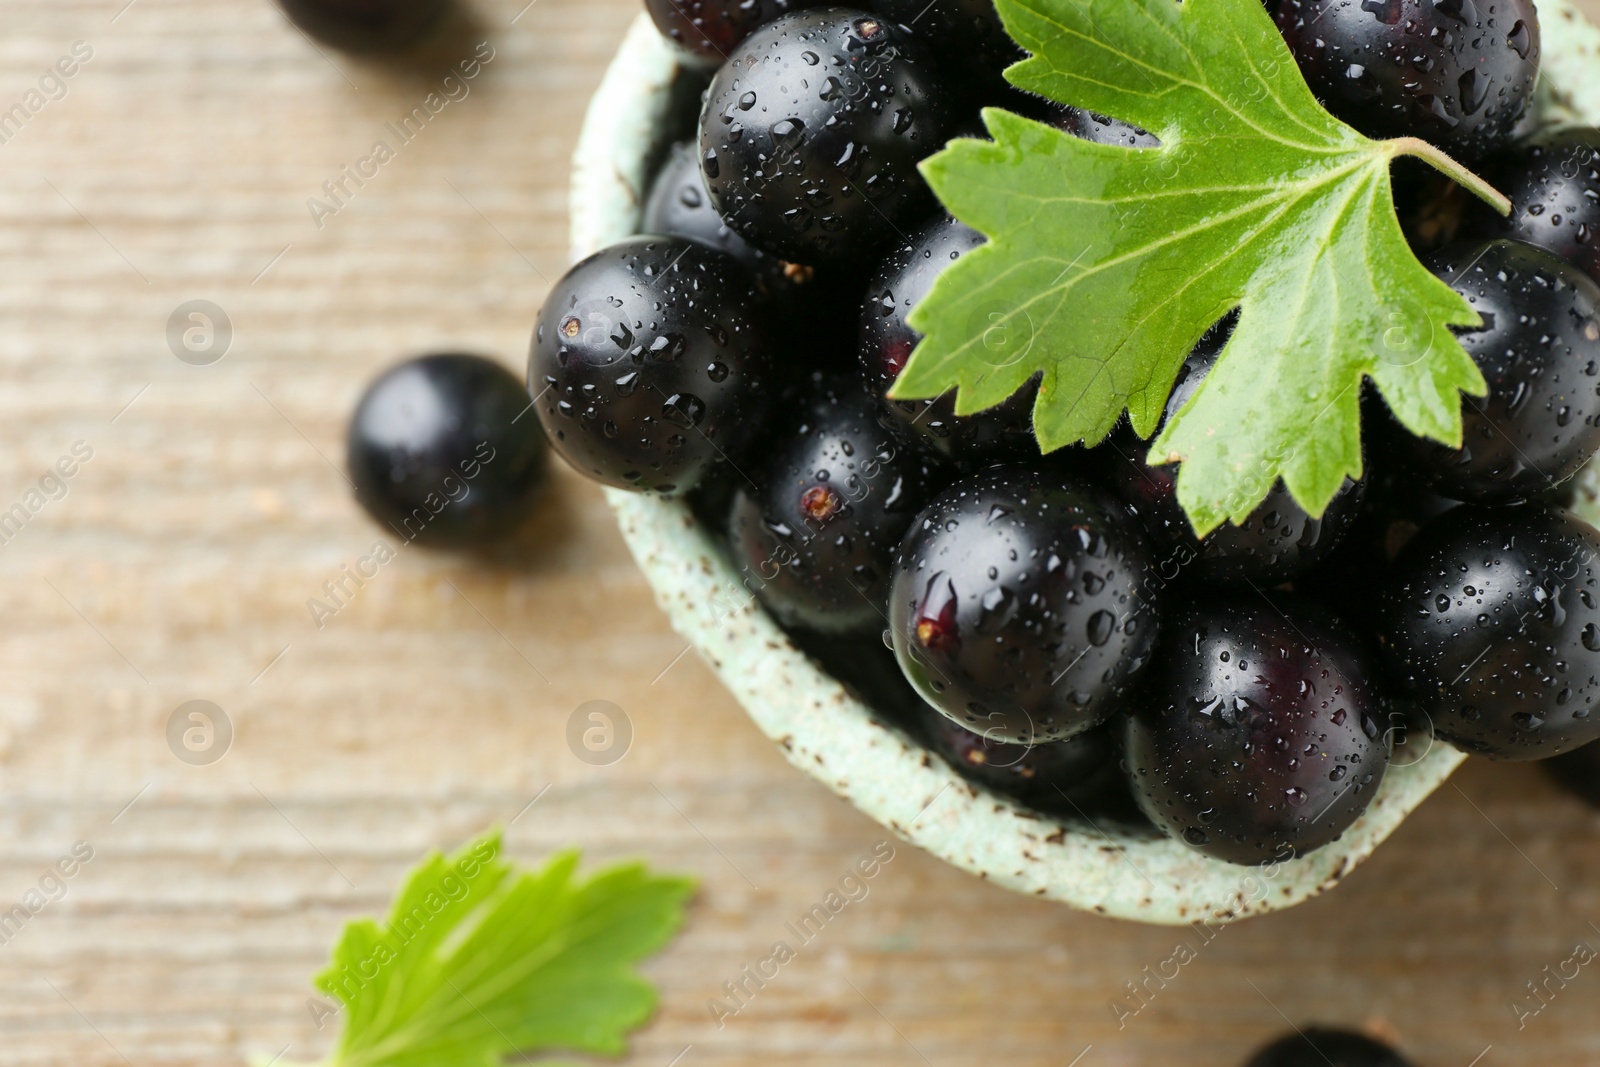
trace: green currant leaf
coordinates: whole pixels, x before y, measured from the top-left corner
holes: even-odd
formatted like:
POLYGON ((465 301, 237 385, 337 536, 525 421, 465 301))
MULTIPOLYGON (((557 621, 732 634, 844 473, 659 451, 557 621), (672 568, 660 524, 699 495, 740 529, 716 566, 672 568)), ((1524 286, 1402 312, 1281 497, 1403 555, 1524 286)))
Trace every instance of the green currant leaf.
POLYGON ((468 844, 451 857, 433 853, 409 874, 384 921, 362 920, 348 924, 316 986, 345 1005, 343 1030, 326 1067, 498 1067, 511 1053, 555 1049, 614 1056, 624 1051, 624 1034, 648 1020, 657 999, 653 988, 632 966, 661 947, 681 925, 683 907, 694 886, 688 879, 656 876, 637 863, 607 868, 585 879, 576 878, 577 854, 561 853, 540 870, 520 870, 500 857, 500 836, 495 832, 468 844))
POLYGON ((1505 199, 1433 147, 1415 139, 1372 141, 1335 119, 1318 104, 1259 0, 996 0, 1007 30, 1032 55, 1006 73, 1022 89, 1142 126, 1161 140, 1159 149, 1098 145, 995 108, 983 114, 992 140, 958 139, 923 164, 924 173, 948 210, 990 239, 947 269, 910 319, 925 336, 892 391, 899 398, 932 397, 956 387, 958 415, 994 406, 1041 374, 1033 427, 1043 450, 1103 439, 1126 410, 1141 438, 1155 432, 1181 362, 1206 329, 1237 307, 1239 323, 1207 380, 1153 443, 1153 460, 1180 461, 1179 498, 1199 534, 1249 515, 1280 477, 1306 511, 1319 516, 1345 480, 1362 472, 1359 402, 1363 378, 1370 378, 1407 429, 1454 446, 1461 442, 1460 393, 1484 394, 1483 378, 1450 329, 1481 324, 1466 301, 1419 263, 1404 239, 1395 214, 1389 169, 1397 154, 1421 156, 1503 210, 1505 199))

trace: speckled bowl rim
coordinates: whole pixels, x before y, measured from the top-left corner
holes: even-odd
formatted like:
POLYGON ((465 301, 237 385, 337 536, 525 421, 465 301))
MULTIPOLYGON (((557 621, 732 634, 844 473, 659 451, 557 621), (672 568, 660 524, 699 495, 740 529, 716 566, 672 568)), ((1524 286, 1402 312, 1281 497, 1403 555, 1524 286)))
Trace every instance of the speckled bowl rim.
MULTIPOLYGON (((1365 859, 1466 757, 1440 742, 1413 765, 1392 767, 1366 813, 1339 841, 1306 857, 1256 869, 1210 860, 1171 840, 1120 827, 1056 821, 972 785, 903 734, 875 720, 864 705, 802 652, 749 597, 722 550, 681 501, 607 489, 622 532, 664 611, 788 760, 900 837, 963 869, 1019 893, 1054 900, 1085 911, 1152 924, 1223 922, 1288 908, 1329 890, 1365 859)), ((590 105, 575 155, 570 205, 572 253, 576 260, 636 232, 650 165, 666 122, 679 63, 646 16, 632 25, 590 105)), ((1600 122, 1600 33, 1565 0, 1539 0, 1544 47, 1543 117, 1600 122)))

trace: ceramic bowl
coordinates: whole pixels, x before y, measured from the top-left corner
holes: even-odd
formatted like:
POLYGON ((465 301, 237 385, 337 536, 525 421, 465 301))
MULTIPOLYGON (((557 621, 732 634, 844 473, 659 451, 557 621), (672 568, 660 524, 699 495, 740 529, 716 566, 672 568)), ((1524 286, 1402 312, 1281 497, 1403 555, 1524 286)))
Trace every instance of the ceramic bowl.
MULTIPOLYGON (((1367 811, 1340 840, 1305 857, 1265 868, 1244 868, 1206 858, 1148 828, 1049 819, 967 782, 904 734, 876 720, 855 696, 814 662, 750 599, 719 543, 681 501, 607 489, 625 539, 675 629, 689 641, 788 760, 895 834, 957 866, 1008 889, 1101 914, 1154 924, 1217 923, 1288 908, 1335 887, 1464 761, 1464 754, 1441 742, 1407 766, 1393 765, 1367 811)), ((634 22, 591 103, 575 155, 570 205, 574 260, 635 233, 651 169, 660 157, 669 116, 682 113, 688 77, 647 17, 634 22)), ((1564 0, 1539 0, 1544 46, 1541 121, 1578 120, 1600 125, 1600 32, 1564 0)))

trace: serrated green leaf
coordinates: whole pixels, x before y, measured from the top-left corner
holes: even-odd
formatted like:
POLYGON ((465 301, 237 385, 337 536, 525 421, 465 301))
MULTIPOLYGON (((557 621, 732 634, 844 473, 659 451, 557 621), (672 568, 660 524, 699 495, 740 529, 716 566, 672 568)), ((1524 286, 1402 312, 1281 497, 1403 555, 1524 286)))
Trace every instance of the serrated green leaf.
POLYGON ((654 875, 638 864, 611 867, 584 879, 576 877, 577 853, 561 853, 538 871, 519 869, 502 859, 497 831, 469 844, 450 857, 432 853, 405 879, 385 920, 349 922, 316 986, 344 1003, 344 1028, 327 1064, 331 1067, 498 1067, 509 1053, 551 1049, 610 1055, 623 1053, 625 1034, 648 1020, 657 999, 653 988, 632 966, 661 947, 681 925, 683 907, 694 886, 688 879, 654 875))
POLYGON ((1319 516, 1346 478, 1362 472, 1359 402, 1363 378, 1372 378, 1400 421, 1412 431, 1456 446, 1461 441, 1460 392, 1483 394, 1486 384, 1450 329, 1481 322, 1467 302, 1420 264, 1405 242, 1394 208, 1388 168, 1397 154, 1420 155, 1489 199, 1497 195, 1437 150, 1412 139, 1373 142, 1332 117, 1318 104, 1258 0, 996 0, 1007 29, 1032 56, 1006 73, 1022 89, 1140 125, 1160 138, 1161 148, 1098 145, 997 109, 983 115, 993 141, 958 140, 923 164, 924 173, 950 211, 990 239, 947 269, 910 319, 926 335, 893 390, 898 398, 932 397, 956 388, 958 414, 992 407, 1041 374, 1033 424, 1042 449, 1102 440, 1126 410, 1140 437, 1154 433, 1181 362, 1206 329, 1237 307, 1239 322, 1212 372, 1151 448, 1157 461, 1180 461, 1179 498, 1199 533, 1247 517, 1280 477, 1306 510, 1319 516))

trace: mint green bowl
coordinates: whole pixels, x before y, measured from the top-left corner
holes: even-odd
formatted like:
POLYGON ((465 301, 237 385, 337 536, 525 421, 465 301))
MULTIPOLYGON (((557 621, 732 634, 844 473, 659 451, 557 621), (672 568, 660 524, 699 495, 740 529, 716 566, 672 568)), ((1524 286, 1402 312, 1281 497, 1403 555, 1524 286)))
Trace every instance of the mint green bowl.
MULTIPOLYGON (((1150 830, 1049 819, 969 783, 900 732, 877 722, 856 698, 803 653, 747 595, 722 549, 682 502, 608 489, 621 530, 664 611, 789 761, 901 838, 1007 889, 1109 916, 1155 924, 1229 921, 1291 907, 1336 886, 1462 763, 1466 756, 1441 742, 1409 766, 1393 766, 1367 812, 1339 841, 1303 858, 1264 868, 1244 868, 1210 860, 1150 830)), ((635 21, 593 99, 575 154, 570 206, 574 260, 636 233, 651 160, 657 158, 679 68, 672 52, 645 16, 635 21)), ((1600 123, 1600 33, 1565 0, 1539 0, 1544 46, 1543 119, 1600 123)))

